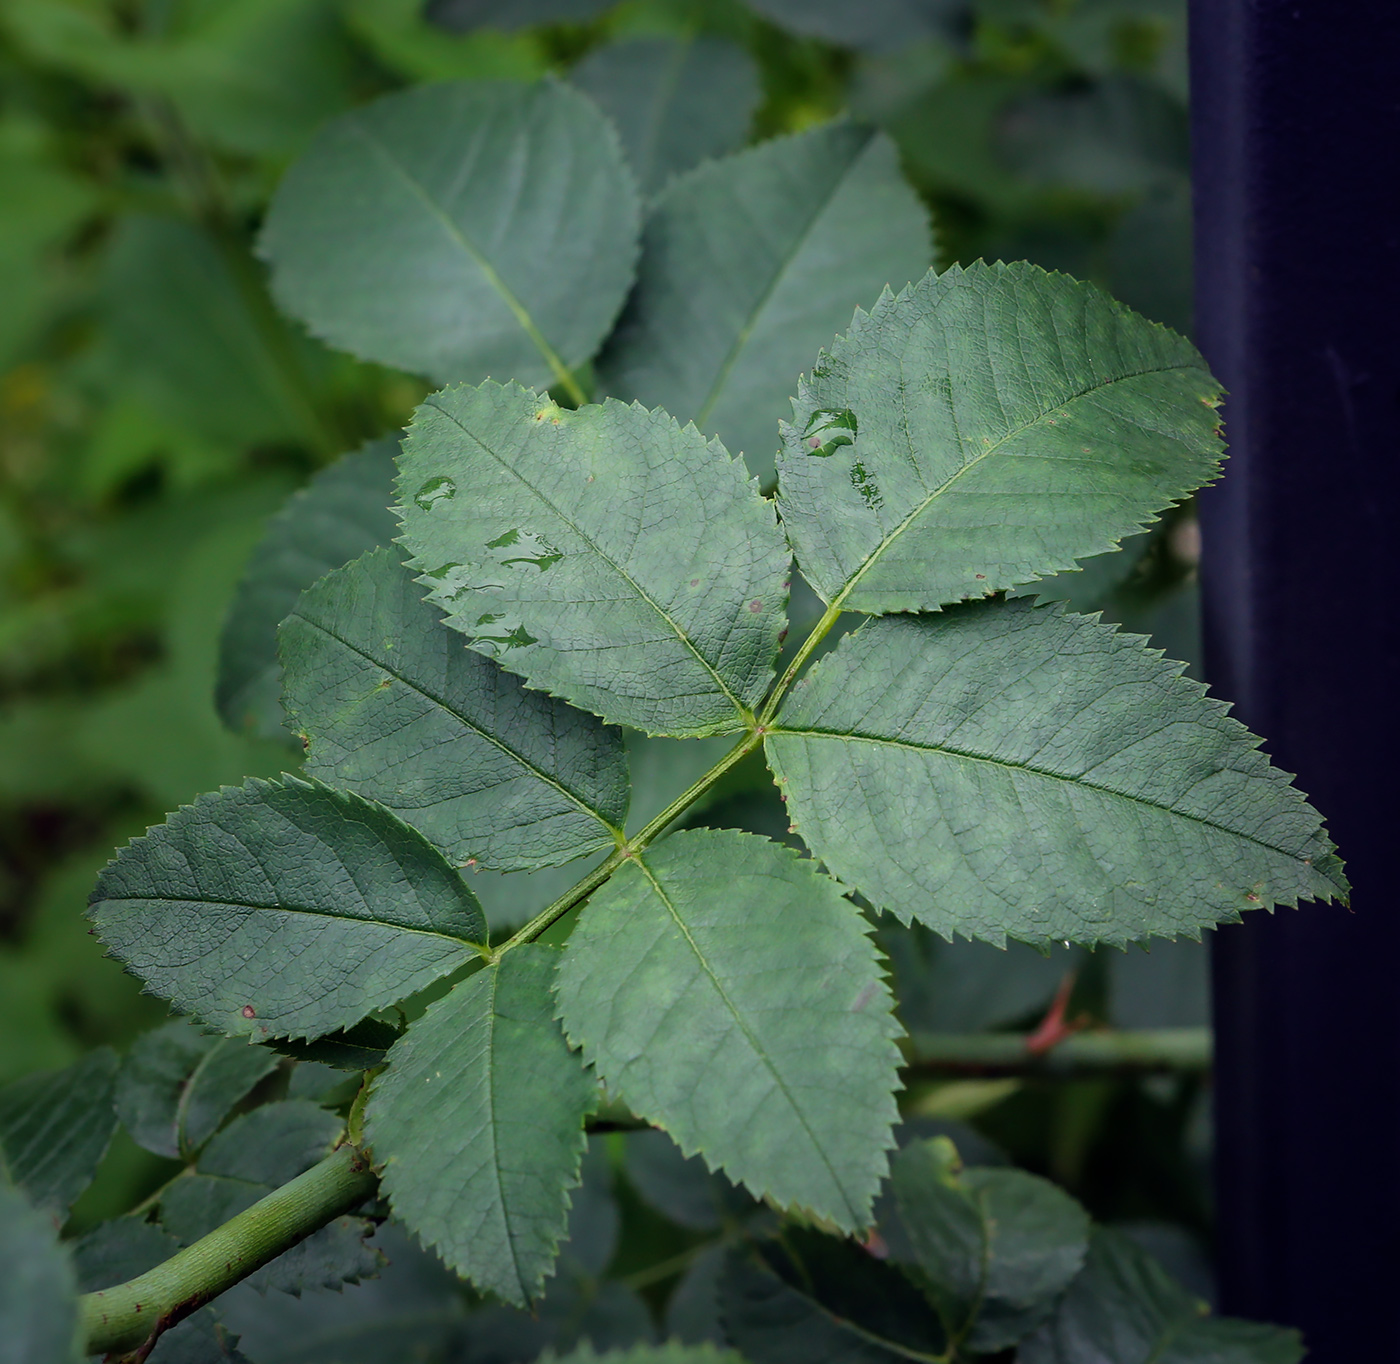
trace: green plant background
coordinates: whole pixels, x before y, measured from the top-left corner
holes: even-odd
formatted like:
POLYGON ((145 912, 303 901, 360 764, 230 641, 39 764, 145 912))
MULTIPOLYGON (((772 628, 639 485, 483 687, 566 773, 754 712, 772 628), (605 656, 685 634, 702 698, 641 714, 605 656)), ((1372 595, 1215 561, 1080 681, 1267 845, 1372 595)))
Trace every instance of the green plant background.
MULTIPOLYGON (((487 7, 499 25, 452 33, 427 23, 413 0, 0 0, 0 724, 0 1082, 71 1062, 99 1043, 123 1048, 166 1014, 89 938, 82 905, 111 849, 201 791, 293 765, 292 749, 226 731, 212 701, 222 613, 268 517, 317 467, 402 423, 425 391, 418 381, 331 353, 276 313, 250 245, 273 184, 327 117, 393 89, 453 76, 527 80, 553 70, 606 90, 599 52, 616 40, 690 33, 737 42, 753 60, 751 141, 804 128, 846 110, 892 134, 908 179, 931 208, 942 262, 1024 258, 1094 280, 1153 318, 1190 331, 1184 5, 1173 0, 985 0, 925 6, 927 25, 841 31, 840 5, 629 0, 570 22, 509 24, 511 15, 549 19, 548 4, 487 7)), ((1206 1271, 1208 1114, 1200 1073, 1134 1078, 962 1080, 921 1085, 909 1109, 958 1133, 966 1159, 1007 1158, 1063 1182, 1099 1219, 1126 1224, 1198 1284, 1206 1271)), ((947 945, 924 931, 882 930, 906 1026, 940 1033, 1034 1027, 1069 970, 1076 973, 1070 1013, 1132 1028, 1206 1023, 1204 949, 1189 943, 1093 954, 947 945)), ((1171 656, 1195 660, 1194 523, 1188 509, 1069 586, 1076 604, 1150 633, 1171 656)), ((617 1179, 614 1227, 578 1274, 632 1282, 661 1305, 654 1264, 699 1242, 617 1179)), ((79 1226, 131 1205, 164 1177, 164 1163, 120 1139, 76 1215, 79 1226)), ((782 835, 782 819, 742 769, 696 818, 782 835)))

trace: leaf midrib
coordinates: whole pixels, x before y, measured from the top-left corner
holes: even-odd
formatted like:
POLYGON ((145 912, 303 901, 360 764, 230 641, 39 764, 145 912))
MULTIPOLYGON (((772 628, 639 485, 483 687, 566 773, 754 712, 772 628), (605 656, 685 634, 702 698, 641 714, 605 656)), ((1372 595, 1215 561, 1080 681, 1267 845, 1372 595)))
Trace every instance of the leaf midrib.
POLYGON ((843 1184, 781 1074, 725 989, 670 898, 643 857, 638 856, 636 864, 671 917, 721 1000, 757 1056, 771 1075, 825 1167, 853 1222, 859 1223, 860 1215, 851 1204, 843 1184))
POLYGON ((429 402, 424 406, 431 406, 449 420, 470 440, 492 457, 508 473, 514 477, 546 506, 626 582, 669 627, 681 643, 710 675, 722 693, 734 707, 741 724, 748 718, 749 711, 726 683, 716 668, 702 654, 676 620, 589 534, 570 517, 564 513, 544 491, 531 482, 516 468, 493 448, 471 431, 452 413, 435 403, 429 402))
POLYGON ((819 221, 845 183, 850 172, 871 145, 868 137, 862 144, 833 183, 830 190, 815 207, 788 249, 784 252, 763 291, 750 310, 744 324, 737 334, 694 420, 697 427, 703 431, 740 356, 750 341, 762 314, 788 272, 794 261, 813 233, 819 221))
POLYGON ((406 184, 449 238, 467 254, 510 311, 529 339, 536 347, 559 383, 566 386, 576 383, 572 372, 539 330, 528 310, 507 285, 485 255, 467 235, 460 225, 435 201, 430 192, 360 120, 351 118, 348 124, 381 160, 406 184))
POLYGON ((1047 419, 1051 413, 1118 384, 1141 378, 1195 370, 1200 372, 1201 366, 1194 364, 1175 364, 1116 374, 1105 382, 1094 384, 1069 394, 1039 412, 1028 420, 1008 430, 1005 434, 964 464, 950 477, 921 500, 894 529, 884 537, 829 605, 838 610, 867 572, 912 523, 971 470, 1002 449, 1005 444, 1047 419))
POLYGON ((376 918, 368 918, 298 905, 245 903, 184 895, 172 896, 147 895, 143 896, 122 896, 104 895, 94 903, 94 910, 101 904, 191 904, 230 910, 272 912, 331 919, 341 923, 364 924, 393 930, 397 932, 430 937, 467 947, 481 955, 486 950, 484 945, 440 931, 403 925, 376 918))
POLYGON ((1300 860, 1296 853, 1203 816, 1192 813, 1106 785, 1028 763, 1015 762, 993 755, 936 744, 926 744, 858 733, 807 727, 774 726, 767 732, 774 737, 786 735, 822 738, 855 743, 865 743, 921 753, 931 753, 959 760, 984 763, 1010 771, 1020 771, 1043 779, 1108 795, 1202 825, 1296 861, 1300 860))
POLYGON ((341 645, 365 661, 403 684, 462 723, 466 727, 493 746, 539 780, 553 788, 582 811, 597 821, 610 837, 620 837, 623 831, 609 822, 582 797, 559 780, 535 765, 504 741, 471 719, 446 700, 387 664, 329 627, 295 611, 292 618, 300 620, 341 645))

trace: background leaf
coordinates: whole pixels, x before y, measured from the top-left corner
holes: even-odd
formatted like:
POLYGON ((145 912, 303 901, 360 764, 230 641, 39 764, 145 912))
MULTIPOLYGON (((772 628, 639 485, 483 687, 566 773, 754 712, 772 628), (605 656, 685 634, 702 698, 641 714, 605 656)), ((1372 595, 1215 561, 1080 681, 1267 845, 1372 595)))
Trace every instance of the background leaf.
POLYGON ((190 223, 171 218, 132 216, 120 222, 108 262, 105 289, 112 352, 128 382, 159 411, 173 414, 188 429, 211 440, 235 445, 295 440, 322 449, 331 438, 307 390, 324 381, 330 356, 290 329, 274 311, 252 264, 243 253, 190 223))
POLYGON ((798 1205, 851 1230, 868 1224, 895 1116, 896 1025, 868 928, 840 890, 787 848, 735 831, 681 831, 623 865, 592 898, 567 944, 556 985, 565 1030, 606 1084, 636 1113, 669 1132, 681 1149, 783 1206, 798 1205))
POLYGON ((278 782, 255 780, 203 796, 124 848, 100 876, 90 909, 104 942, 158 993, 231 1035, 309 1037, 351 1026, 373 1010, 396 1002, 473 959, 486 934, 480 906, 459 876, 424 838, 380 806, 288 775, 278 782))
POLYGON ((903 1228, 931 1296, 951 1337, 972 1352, 992 1352, 1009 1347, 1048 1317, 1055 1302, 1083 1266, 1089 1235, 1089 1218, 1077 1202, 1048 1181, 1017 1169, 962 1169, 954 1146, 945 1139, 910 1142, 893 1161, 892 1184, 903 1228))
POLYGON ((1295 1364, 1305 1356, 1301 1341, 1295 1331, 1227 1318, 1206 1317, 1204 1304, 1192 1298, 1156 1262, 1121 1233, 1098 1227, 1092 1236, 1087 1264, 1061 1303, 1053 1319, 1022 1344, 1017 1357, 1021 1364, 1084 1364, 1101 1360, 1121 1364, 1295 1364))
POLYGON ((531 86, 488 82, 442 83, 385 97, 328 125, 279 186, 264 227, 261 249, 273 267, 273 290, 281 305, 334 346, 436 379, 477 381, 492 374, 539 386, 561 381, 592 355, 611 325, 632 280, 638 225, 637 195, 613 132, 591 101, 565 85, 549 81, 531 86))
POLYGON ((871 613, 932 609, 1046 576, 1113 547, 1153 519, 1153 513, 1216 476, 1223 451, 1216 412, 1221 390, 1190 343, 1129 311, 1091 286, 1026 265, 977 265, 928 275, 899 297, 886 296, 820 357, 793 403, 793 422, 782 427, 780 507, 804 575, 826 602, 871 613))
POLYGON ((391 511, 397 438, 382 438, 346 455, 319 472, 269 520, 265 535, 251 556, 223 625, 216 699, 219 711, 230 729, 286 740, 281 703, 281 669, 277 654, 277 625, 292 611, 300 594, 328 572, 393 539, 398 525, 391 511))
POLYGON ((266 1048, 247 1045, 245 1040, 220 1038, 203 1033, 182 1019, 140 1036, 123 1061, 116 1089, 116 1110, 126 1130, 140 1146, 171 1159, 188 1159, 206 1142, 237 1103, 277 1065, 277 1054, 266 1048))
POLYGON ((863 0, 857 5, 845 0, 750 0, 752 7, 770 19, 797 32, 811 35, 832 43, 879 51, 898 48, 919 40, 940 36, 957 24, 963 12, 959 0, 863 0))
POLYGON ((308 741, 307 772, 385 804, 428 836, 454 861, 510 871, 560 863, 613 845, 627 815, 628 777, 621 733, 568 705, 528 690, 493 662, 465 648, 461 634, 446 625, 392 550, 381 549, 332 574, 305 593, 281 629, 287 711, 308 741))
POLYGON ((37 1072, 0 1089, 0 1182, 7 1178, 25 1192, 31 1201, 61 1222, 80 1193, 89 1185, 117 1126, 113 1102, 118 1060, 109 1047, 93 1049, 77 1063, 61 1071, 37 1072))
POLYGON ((789 553, 771 511, 737 460, 664 414, 612 401, 570 412, 516 385, 444 389, 417 410, 399 462, 404 542, 431 596, 470 643, 528 681, 614 722, 680 737, 737 731, 770 681, 784 614, 789 553))
POLYGON ((637 287, 599 362, 599 378, 611 394, 663 408, 746 455, 751 470, 767 479, 794 378, 860 305, 868 305, 889 284, 897 288, 923 274, 932 256, 927 214, 899 174, 894 148, 885 138, 841 122, 770 142, 698 168, 672 183, 658 198, 645 226, 637 287))
POLYGON ((65 1250, 58 1244, 52 1218, 28 1205, 20 1193, 0 1180, 0 1321, 3 1325, 6 1364, 77 1364, 80 1356, 75 1276, 65 1250))
POLYGON ((377 1083, 369 1109, 368 1136, 385 1168, 382 1183, 398 1216, 481 1289, 521 1305, 538 1296, 555 1260, 584 1148, 583 1119, 597 1103, 597 1087, 567 1047, 553 1015, 550 987, 558 949, 524 944, 464 982, 416 1023, 390 1053, 388 1071, 377 1083))
POLYGON ((900 1364, 911 1359, 928 1360, 944 1347, 943 1333, 930 1306, 893 1266, 879 1262, 858 1246, 800 1231, 784 1235, 785 1245, 767 1244, 753 1250, 732 1249, 726 1260, 719 1287, 721 1313, 728 1335, 750 1364, 785 1364, 798 1359, 816 1364, 900 1364))
POLYGON ((905 922, 912 916, 948 937, 1123 943, 1151 935, 1198 937, 1201 926, 1236 921, 1246 908, 1346 897, 1347 882, 1317 814, 1220 703, 1133 637, 1087 618, 1022 601, 971 604, 933 616, 877 619, 848 637, 793 690, 765 744, 795 826, 832 871, 905 922))
POLYGON ((541 23, 580 23, 592 19, 612 4, 614 0, 429 0, 426 10, 429 20, 449 30, 465 31, 480 27, 513 30, 541 23))
POLYGON ((597 48, 572 70, 569 80, 592 98, 617 127, 624 150, 644 194, 655 194, 672 177, 704 160, 741 147, 760 96, 758 72, 746 50, 722 38, 690 35, 678 38, 637 38, 597 48))
MULTIPOLYGON (((211 1141, 197 1161, 194 1173, 174 1182, 159 1201, 162 1224, 185 1245, 190 1245, 319 1162, 331 1152, 343 1132, 342 1119, 306 1100, 288 1100, 263 1106, 237 1118, 211 1141)), ((373 1274, 380 1263, 377 1253, 366 1244, 374 1225, 362 1218, 343 1214, 294 1246, 245 1280, 256 1289, 276 1288, 295 1295, 308 1290, 334 1288, 373 1274)))

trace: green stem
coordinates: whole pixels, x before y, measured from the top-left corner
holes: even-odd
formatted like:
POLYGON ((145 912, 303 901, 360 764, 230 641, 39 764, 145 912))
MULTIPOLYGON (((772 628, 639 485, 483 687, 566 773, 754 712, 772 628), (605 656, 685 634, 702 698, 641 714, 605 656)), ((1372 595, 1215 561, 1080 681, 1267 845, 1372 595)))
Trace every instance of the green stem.
POLYGON ((761 741, 761 731, 754 730, 745 735, 741 742, 631 838, 621 842, 615 851, 586 877, 532 919, 503 944, 486 955, 487 962, 495 963, 506 953, 522 943, 533 941, 558 919, 579 904, 608 879, 621 864, 644 849, 731 768, 756 749, 761 741))
POLYGON ((373 1194, 378 1184, 365 1153, 347 1145, 159 1266, 124 1284, 82 1296, 79 1307, 86 1356, 141 1347, 318 1229, 373 1194))
POLYGON ((1049 1051, 1037 1054, 1028 1047, 1029 1035, 1017 1033, 914 1034, 905 1042, 906 1072, 930 1077, 942 1075, 1036 1075, 1134 1073, 1161 1071, 1197 1073, 1209 1070, 1212 1063, 1211 1035, 1208 1028, 1172 1028, 1151 1030, 1105 1030, 1074 1033, 1055 1044, 1049 1051))
POLYGON ((758 717, 758 724, 760 728, 770 723, 792 683, 815 649, 829 632, 843 611, 839 599, 828 607, 812 631, 807 637, 772 690, 758 717))

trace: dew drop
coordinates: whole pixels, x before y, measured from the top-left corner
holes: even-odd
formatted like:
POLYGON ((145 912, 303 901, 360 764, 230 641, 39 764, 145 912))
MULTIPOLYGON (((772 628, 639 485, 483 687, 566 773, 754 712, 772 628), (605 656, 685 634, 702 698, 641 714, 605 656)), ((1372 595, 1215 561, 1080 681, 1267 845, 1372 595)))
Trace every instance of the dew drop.
POLYGON ((457 489, 454 481, 446 476, 437 476, 424 481, 415 496, 415 502, 424 511, 430 510, 440 502, 448 501, 455 497, 457 489))

